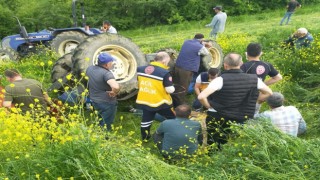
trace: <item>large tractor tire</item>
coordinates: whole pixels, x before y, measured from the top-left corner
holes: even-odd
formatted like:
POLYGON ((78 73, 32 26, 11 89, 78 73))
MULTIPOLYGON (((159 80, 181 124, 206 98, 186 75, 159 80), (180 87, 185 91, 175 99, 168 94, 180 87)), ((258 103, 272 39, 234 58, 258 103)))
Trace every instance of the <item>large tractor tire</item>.
POLYGON ((175 49, 169 48, 163 48, 165 49, 161 49, 156 52, 164 51, 168 53, 170 57, 170 62, 168 63, 169 69, 170 72, 174 72, 173 71, 177 57, 178 57, 178 53, 175 49))
POLYGON ((201 58, 201 62, 199 70, 199 72, 203 72, 206 71, 211 68, 216 68, 220 69, 223 63, 223 55, 224 57, 221 47, 214 41, 211 40, 207 42, 209 42, 211 43, 211 47, 209 48, 208 49, 210 53, 209 55, 203 56, 201 58))
POLYGON ((104 33, 99 35, 87 38, 85 41, 78 46, 72 58, 73 64, 73 71, 77 79, 84 79, 83 76, 90 65, 96 65, 98 60, 98 55, 102 52, 107 52, 113 56, 116 60, 114 63, 114 68, 110 71, 112 71, 117 81, 120 85, 121 89, 119 93, 118 99, 123 100, 127 99, 133 96, 137 93, 137 79, 136 72, 138 66, 146 65, 148 64, 143 53, 141 51, 137 45, 127 38, 114 34, 108 34, 104 33))
POLYGON ((69 73, 71 72, 72 68, 72 58, 73 52, 69 53, 68 53, 63 56, 56 61, 52 68, 51 75, 51 82, 53 83, 64 77, 69 73))
POLYGON ((0 49, 0 62, 11 61, 11 60, 13 61, 17 61, 19 57, 18 55, 13 49, 9 48, 3 48, 5 49, 0 49))
POLYGON ((81 43, 88 37, 83 33, 75 31, 66 31, 56 35, 56 36, 52 41, 51 47, 53 51, 55 51, 59 56, 63 56, 63 55, 71 52, 81 43))

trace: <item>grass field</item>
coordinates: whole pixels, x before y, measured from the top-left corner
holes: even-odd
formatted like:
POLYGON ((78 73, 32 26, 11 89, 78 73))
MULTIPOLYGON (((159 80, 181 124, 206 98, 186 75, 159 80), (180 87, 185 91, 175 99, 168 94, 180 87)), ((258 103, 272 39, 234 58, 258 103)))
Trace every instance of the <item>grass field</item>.
MULTIPOLYGON (((57 138, 59 143, 53 142, 44 138, 50 132, 44 128, 31 128, 28 117, 14 116, 9 116, 0 108, 0 175, 0 179, 122 179, 267 179, 315 179, 319 178, 320 139, 319 90, 320 79, 319 70, 320 44, 318 40, 320 36, 319 18, 320 14, 320 5, 300 8, 293 16, 289 25, 280 26, 279 22, 284 14, 285 10, 270 11, 255 15, 246 15, 235 17, 228 16, 226 31, 220 35, 217 41, 223 49, 224 54, 231 52, 237 52, 244 55, 247 44, 251 42, 262 42, 264 54, 262 59, 276 64, 284 78, 281 82, 270 87, 275 91, 283 92, 287 99, 286 103, 297 106, 301 112, 308 125, 308 130, 305 135, 295 138, 282 134, 265 121, 254 121, 243 127, 235 126, 234 131, 240 136, 230 140, 223 150, 209 155, 199 154, 189 160, 172 163, 163 161, 153 143, 140 141, 140 117, 129 112, 129 106, 134 104, 134 99, 119 103, 118 111, 115 123, 115 136, 108 141, 101 139, 101 132, 93 128, 96 119, 92 112, 78 108, 74 108, 65 112, 66 123, 58 127, 51 125, 60 133, 57 138), (280 43, 299 27, 305 27, 316 37, 313 49, 295 52, 279 49, 280 43), (38 132, 37 136, 31 140, 20 140, 21 133, 29 128, 34 132, 38 132), (313 76, 303 76, 302 70, 309 72, 313 76), (9 122, 22 122, 16 125, 9 122), (10 129, 1 129, 8 126, 10 129), (306 99, 316 99, 312 101, 306 99)), ((194 22, 186 22, 181 24, 150 27, 127 31, 120 31, 121 35, 131 38, 133 42, 139 45, 144 53, 151 53, 163 48, 169 47, 179 50, 184 40, 192 38, 195 33, 203 33, 207 38, 211 29, 203 27, 211 21, 212 16, 202 21, 194 22)), ((18 63, 2 63, 0 67, 1 72, 8 68, 17 68, 27 77, 37 79, 43 83, 45 87, 50 87, 50 73, 52 65, 57 58, 51 53, 47 51, 45 55, 27 57, 18 63)), ((153 122, 153 132, 159 123, 153 122)), ((189 96, 190 101, 194 98, 194 94, 189 96)), ((3 78, 1 84, 8 84, 3 78)), ((262 109, 268 109, 265 104, 262 109)))

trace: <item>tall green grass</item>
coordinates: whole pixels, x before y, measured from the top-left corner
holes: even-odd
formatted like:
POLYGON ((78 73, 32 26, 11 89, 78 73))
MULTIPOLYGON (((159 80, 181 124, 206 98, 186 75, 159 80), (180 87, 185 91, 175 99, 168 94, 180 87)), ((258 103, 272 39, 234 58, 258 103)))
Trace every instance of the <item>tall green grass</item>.
MULTIPOLYGON (((318 95, 319 73, 318 55, 319 49, 319 43, 312 49, 298 51, 286 50, 279 48, 281 42, 299 27, 306 27, 315 35, 319 34, 318 19, 320 14, 317 10, 320 5, 300 9, 293 15, 291 24, 287 26, 278 26, 283 14, 283 10, 266 12, 256 15, 247 15, 236 17, 229 17, 225 33, 220 35, 218 41, 225 54, 234 51, 244 55, 247 44, 253 41, 262 43, 264 53, 262 59, 272 63, 279 69, 284 78, 281 82, 270 87, 274 90, 284 93, 287 100, 285 105, 294 105, 298 107, 307 123, 308 129, 306 134, 297 138, 288 136, 278 131, 266 120, 253 121, 244 126, 233 126, 234 135, 221 151, 216 151, 209 155, 199 154, 195 157, 188 160, 173 162, 164 161, 153 143, 140 141, 140 117, 128 112, 128 106, 134 104, 134 99, 119 103, 119 110, 114 124, 115 133, 108 136, 110 140, 105 141, 105 135, 96 125, 97 121, 96 114, 91 111, 85 111, 81 103, 74 107, 67 106, 64 110, 65 124, 55 126, 54 132, 59 129, 61 139, 56 142, 49 138, 37 139, 44 140, 45 144, 27 144, 33 141, 13 141, 12 146, 5 146, 4 142, 9 143, 7 138, 20 137, 21 132, 27 133, 26 129, 20 129, 20 124, 29 120, 8 114, 4 111, 0 111, 1 128, 7 127, 2 122, 12 122, 10 131, 0 130, 0 179, 200 179, 317 179, 319 175, 319 160, 320 152, 319 148, 320 122, 318 95), (3 132, 11 133, 11 137, 1 134, 3 132)), ((210 30, 203 26, 211 20, 209 16, 206 20, 195 22, 190 22, 169 26, 159 26, 120 32, 124 36, 128 37, 138 44, 145 53, 150 53, 167 46, 179 50, 184 40, 192 38, 198 32, 203 33, 208 37, 210 30)), ((17 63, 3 63, 0 67, 1 72, 8 68, 18 68, 25 77, 41 80, 46 88, 50 86, 50 73, 53 62, 57 59, 54 54, 47 53, 23 59, 17 63)), ((43 137, 52 132, 43 128, 38 128, 33 131, 42 129, 43 137)), ((158 127, 159 122, 154 122, 152 132, 158 127)), ((1 79, 2 84, 8 84, 5 79, 1 79)), ((269 109, 264 104, 262 110, 269 109)), ((53 92, 52 97, 57 96, 53 92)))

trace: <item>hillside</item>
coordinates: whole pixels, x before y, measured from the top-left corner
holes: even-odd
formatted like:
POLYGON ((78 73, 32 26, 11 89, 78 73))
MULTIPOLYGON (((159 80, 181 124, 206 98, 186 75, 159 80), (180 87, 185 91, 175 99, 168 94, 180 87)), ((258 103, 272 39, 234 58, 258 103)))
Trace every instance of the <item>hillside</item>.
MULTIPOLYGON (((320 29, 319 25, 320 5, 300 8, 292 17, 291 23, 286 26, 278 26, 285 10, 265 12, 255 15, 247 15, 235 17, 228 16, 226 31, 218 38, 218 42, 222 48, 224 53, 237 52, 244 55, 247 44, 251 42, 262 42, 264 55, 262 59, 272 63, 279 69, 284 78, 281 82, 271 87, 273 91, 280 91, 286 96, 286 105, 294 105, 300 110, 308 126, 307 133, 297 138, 286 135, 277 130, 265 119, 249 121, 247 125, 243 126, 236 125, 232 127, 235 135, 221 151, 212 151, 208 154, 206 149, 200 149, 198 153, 190 159, 178 161, 167 161, 162 158, 153 142, 141 142, 140 137, 140 125, 141 117, 128 111, 128 107, 134 104, 134 99, 119 103, 117 116, 115 121, 114 132, 106 135, 97 125, 97 114, 92 111, 85 110, 82 104, 60 106, 59 116, 41 118, 34 122, 34 116, 28 115, 24 116, 8 112, 0 107, 0 179, 140 179, 284 179, 315 179, 319 177, 320 159, 320 122, 319 107, 320 93, 319 89, 320 79, 319 69, 320 65, 320 29), (285 39, 299 27, 305 27, 314 35, 315 41, 311 49, 293 50, 280 47, 281 42, 285 39)), ((203 26, 212 20, 206 19, 198 22, 186 22, 182 24, 159 26, 120 32, 120 34, 131 39, 138 44, 144 53, 151 53, 162 48, 169 47, 179 50, 184 40, 193 37, 195 33, 203 33, 207 38, 211 30, 203 26)), ((53 64, 57 58, 52 52, 47 51, 42 54, 27 57, 18 62, 2 62, 0 68, 1 73, 8 68, 17 68, 22 72, 24 77, 33 78, 42 82, 45 87, 49 87, 51 70, 53 64)), ((160 124, 154 121, 152 131, 160 124)), ((2 77, 1 84, 9 84, 2 77)), ((57 97, 54 91, 50 96, 57 97)), ((265 104, 261 110, 268 108, 265 104)), ((189 98, 194 99, 192 93, 189 98)))

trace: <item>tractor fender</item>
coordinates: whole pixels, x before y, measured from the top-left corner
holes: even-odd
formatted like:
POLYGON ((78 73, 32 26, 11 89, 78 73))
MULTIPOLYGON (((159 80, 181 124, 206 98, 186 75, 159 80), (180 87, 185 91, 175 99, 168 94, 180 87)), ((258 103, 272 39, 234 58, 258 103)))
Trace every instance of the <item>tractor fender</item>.
POLYGON ((69 28, 57 29, 53 29, 52 32, 52 36, 56 37, 57 35, 62 33, 64 32, 75 31, 83 34, 87 36, 98 34, 100 34, 100 31, 98 29, 94 28, 90 28, 90 31, 93 33, 91 33, 87 31, 83 28, 79 27, 75 28, 69 28))

